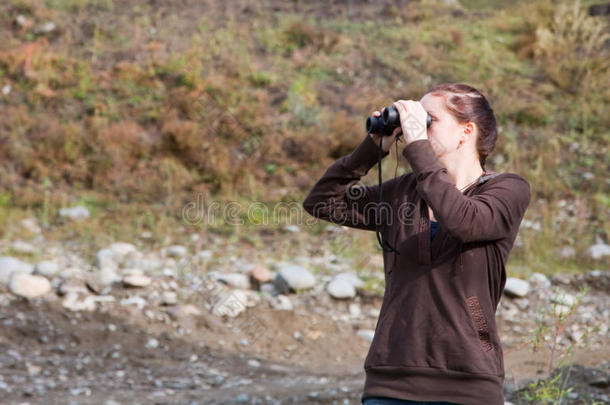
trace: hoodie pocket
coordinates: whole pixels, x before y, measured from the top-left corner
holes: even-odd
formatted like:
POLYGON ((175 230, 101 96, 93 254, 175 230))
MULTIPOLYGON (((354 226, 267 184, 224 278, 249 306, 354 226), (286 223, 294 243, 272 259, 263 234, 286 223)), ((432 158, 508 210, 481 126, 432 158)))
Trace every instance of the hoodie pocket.
POLYGON ((476 329, 480 344, 483 350, 487 352, 493 349, 487 321, 484 315, 477 296, 471 296, 466 299, 470 315, 476 329))

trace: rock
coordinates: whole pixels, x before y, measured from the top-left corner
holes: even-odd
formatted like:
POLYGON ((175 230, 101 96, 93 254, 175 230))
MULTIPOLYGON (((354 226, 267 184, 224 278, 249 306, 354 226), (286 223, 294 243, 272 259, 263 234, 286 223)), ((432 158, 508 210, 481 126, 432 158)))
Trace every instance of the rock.
POLYGON ((571 325, 571 327, 568 333, 568 336, 571 341, 575 343, 580 343, 585 335, 585 332, 582 330, 576 325, 571 325))
POLYGON ((101 283, 105 286, 109 286, 115 283, 118 283, 122 281, 122 278, 113 267, 102 267, 99 273, 99 279, 101 283))
POLYGON ((134 257, 132 258, 128 258, 124 263, 124 267, 134 268, 138 268, 150 274, 155 272, 159 270, 163 267, 163 262, 159 260, 155 259, 146 259, 134 257))
POLYGON ((327 288, 328 293, 334 298, 340 299, 349 298, 353 298, 356 294, 356 290, 351 282, 344 278, 335 279, 328 283, 327 288))
POLYGON ((576 298, 572 295, 564 291, 559 290, 551 299, 551 302, 568 307, 573 306, 576 302, 576 298))
POLYGON ((270 306, 274 309, 279 310, 292 311, 293 309, 293 305, 289 297, 281 294, 274 297, 272 297, 270 301, 270 306))
POLYGON ((554 274, 551 279, 552 283, 553 284, 557 284, 570 285, 572 281, 572 279, 569 275, 559 273, 561 274, 554 274))
POLYGON ((561 249, 560 253, 560 257, 568 259, 574 257, 576 253, 576 249, 574 247, 570 246, 565 246, 561 249))
POLYGON ((204 263, 208 261, 212 258, 213 254, 214 253, 210 250, 203 250, 198 253, 198 256, 201 262, 204 263))
POLYGON ((586 377, 586 381, 588 385, 598 388, 604 389, 610 387, 610 379, 599 370, 593 369, 593 371, 586 377))
POLYGON ((6 96, 9 95, 12 89, 10 85, 7 84, 2 87, 2 94, 6 96))
POLYGON ((179 245, 174 245, 169 247, 167 252, 170 257, 182 257, 186 256, 188 252, 186 247, 179 245))
POLYGON ((504 292, 508 295, 514 297, 525 297, 528 293, 530 289, 530 285, 529 282, 517 278, 509 277, 506 281, 504 292))
POLYGON ((53 277, 59 273, 59 266, 56 262, 47 260, 46 261, 42 261, 36 264, 34 271, 35 273, 49 278, 53 277))
POLYGON ((248 298, 247 294, 242 290, 237 289, 224 292, 219 298, 218 302, 213 306, 212 313, 217 316, 226 316, 233 318, 237 316, 246 309, 248 298))
POLYGON ((540 273, 535 272, 530 275, 529 280, 532 283, 538 287, 547 288, 551 287, 551 282, 547 276, 541 273, 540 273))
POLYGON ((374 337, 374 330, 370 330, 360 329, 362 330, 358 330, 357 335, 358 336, 363 338, 370 342, 372 342, 374 337))
POLYGON ((249 273, 251 277, 255 280, 260 283, 264 283, 269 281, 272 279, 272 275, 270 271, 265 267, 261 265, 255 265, 250 271, 249 273))
POLYGON ((167 309, 167 313, 174 319, 180 319, 192 316, 201 316, 201 311, 193 305, 189 304, 188 305, 184 305, 169 307, 167 309))
POLYGON ((15 242, 11 243, 11 248, 14 252, 22 254, 34 254, 36 251, 36 247, 31 244, 26 242, 20 241, 13 241, 15 242))
POLYGON ((113 296, 109 295, 99 295, 97 296, 91 296, 91 298, 94 302, 98 303, 102 303, 107 302, 105 303, 115 302, 116 300, 117 299, 113 296))
POLYGON ((89 294, 89 291, 86 286, 83 280, 73 279, 64 280, 59 286, 58 291, 59 295, 66 296, 72 294, 76 294, 81 296, 85 296, 89 294))
POLYGON ((338 273, 334 278, 334 280, 338 280, 341 279, 346 281, 350 283, 354 286, 355 289, 359 289, 363 287, 364 283, 356 274, 349 272, 338 273))
POLYGON ((349 306, 349 312, 352 317, 360 317, 362 313, 360 305, 355 303, 350 303, 349 306))
POLYGON ((59 210, 59 216, 78 221, 86 219, 90 217, 90 212, 86 207, 80 206, 73 206, 75 207, 63 208, 59 210))
POLYGON ((564 291, 559 290, 552 298, 551 296, 551 300, 555 305, 555 316, 564 316, 568 314, 572 308, 572 307, 576 302, 576 298, 572 295, 571 295, 564 291))
POLYGON ((312 288, 315 284, 316 281, 314 276, 309 271, 302 267, 295 265, 286 265, 280 269, 275 279, 276 289, 280 292, 285 292, 287 288, 294 290, 305 289, 312 288))
POLYGON ((96 266, 101 269, 104 268, 117 268, 118 264, 115 258, 115 254, 111 249, 105 248, 106 249, 101 249, 96 252, 95 263, 96 266))
POLYGON ((63 278, 64 279, 82 279, 85 272, 84 270, 79 267, 72 266, 70 267, 64 268, 64 269, 60 271, 59 276, 63 278))
POLYGON ((136 305, 140 310, 144 308, 147 304, 147 300, 139 296, 132 296, 134 297, 127 298, 120 301, 120 306, 125 306, 136 305))
POLYGON ((177 295, 175 292, 171 291, 164 291, 162 295, 161 304, 164 305, 175 305, 177 302, 177 295))
POLYGON ((273 283, 263 283, 260 287, 260 292, 268 295, 272 295, 273 296, 277 294, 277 292, 273 283))
POLYGON ((31 23, 24 15, 20 14, 16 16, 15 22, 19 27, 24 28, 29 28, 30 25, 31 27, 31 23))
POLYGON ((5 256, 0 258, 0 283, 7 284, 9 281, 12 273, 16 272, 25 273, 29 274, 33 272, 33 266, 28 263, 13 257, 5 256))
POLYGON ((74 312, 84 311, 88 311, 90 312, 96 310, 96 303, 92 296, 86 296, 84 297, 80 294, 73 292, 67 294, 62 303, 62 306, 67 309, 74 312))
POLYGON ((229 285, 235 288, 246 289, 250 289, 250 282, 248 276, 244 274, 238 273, 228 273, 226 274, 218 274, 216 279, 229 285))
POLYGON ((101 282, 101 277, 97 274, 89 273, 85 273, 83 274, 86 287, 92 292, 98 294, 100 294, 104 288, 105 285, 101 282))
POLYGON ((148 349, 155 349, 159 346, 159 342, 157 339, 153 338, 149 338, 145 346, 148 349))
POLYGON ((610 245, 607 244, 600 241, 598 241, 598 243, 594 245, 589 248, 589 253, 591 257, 595 260, 597 260, 609 255, 610 255, 610 245))
POLYGON ((8 286, 11 293, 26 298, 35 298, 47 294, 51 289, 51 285, 48 279, 41 276, 17 272, 12 274, 8 286))
POLYGON ((123 261, 128 257, 136 253, 137 251, 136 247, 132 244, 124 242, 118 242, 111 244, 108 248, 113 254, 113 258, 117 263, 121 263, 123 261))
POLYGON ((286 232, 293 233, 297 233, 301 230, 300 229, 297 225, 289 224, 287 225, 285 225, 282 229, 286 232))
POLYGON ((149 286, 152 282, 151 278, 142 274, 133 274, 127 276, 123 278, 123 283, 128 287, 140 288, 149 286))
POLYGON ((28 231, 34 234, 39 234, 41 233, 41 229, 36 218, 32 217, 27 217, 29 218, 25 218, 20 221, 21 226, 28 231))
POLYGON ((56 30, 57 26, 53 21, 50 21, 40 24, 34 28, 34 33, 38 35, 48 34, 51 33, 56 30))

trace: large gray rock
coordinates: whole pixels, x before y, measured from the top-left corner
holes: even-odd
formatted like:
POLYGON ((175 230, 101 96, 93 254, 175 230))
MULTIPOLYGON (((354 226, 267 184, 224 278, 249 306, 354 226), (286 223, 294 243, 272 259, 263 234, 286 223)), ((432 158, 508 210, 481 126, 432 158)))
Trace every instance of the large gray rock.
POLYGON ((296 265, 286 265, 279 270, 276 276, 275 281, 276 289, 280 292, 285 292, 287 288, 295 290, 312 288, 315 284, 316 280, 312 273, 300 266, 296 265))
POLYGON ((525 297, 529 293, 530 287, 529 282, 518 278, 509 277, 506 281, 504 292, 508 295, 514 297, 525 297))
POLYGON ((5 256, 0 258, 0 283, 4 284, 8 284, 12 273, 17 272, 25 273, 29 274, 33 272, 34 267, 28 263, 13 257, 5 256))
POLYGON ((359 289, 363 287, 364 283, 362 279, 361 279, 355 274, 351 272, 345 272, 337 274, 333 279, 334 280, 344 280, 349 283, 353 285, 355 289, 359 289))
POLYGON ((327 289, 328 293, 334 298, 340 299, 349 298, 353 298, 356 294, 356 290, 354 286, 348 279, 344 278, 336 278, 327 284, 327 289))
POLYGON ((35 269, 35 273, 46 277, 51 278, 58 274, 60 269, 59 265, 53 261, 46 260, 40 262, 36 264, 35 269))
POLYGON ((11 277, 8 285, 9 291, 15 295, 31 299, 47 294, 51 289, 51 285, 48 279, 44 277, 26 273, 14 272, 11 277))

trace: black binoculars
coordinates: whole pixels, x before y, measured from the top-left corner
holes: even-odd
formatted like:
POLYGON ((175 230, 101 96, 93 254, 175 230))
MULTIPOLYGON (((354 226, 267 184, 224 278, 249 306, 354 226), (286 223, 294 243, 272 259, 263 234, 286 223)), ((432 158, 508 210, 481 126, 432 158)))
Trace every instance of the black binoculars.
MULTIPOLYGON (((396 107, 393 105, 390 107, 385 107, 381 112, 381 117, 371 116, 367 118, 366 125, 367 133, 380 134, 378 135, 387 136, 392 135, 394 129, 401 125, 399 113, 396 107)), ((428 113, 427 118, 426 127, 428 128, 431 124, 432 118, 428 113)))

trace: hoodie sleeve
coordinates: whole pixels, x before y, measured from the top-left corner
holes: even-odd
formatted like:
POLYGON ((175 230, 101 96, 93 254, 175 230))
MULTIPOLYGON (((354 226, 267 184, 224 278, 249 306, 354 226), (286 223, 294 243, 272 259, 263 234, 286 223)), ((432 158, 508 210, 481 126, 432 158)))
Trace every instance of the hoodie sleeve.
POLYGON ((426 202, 432 209, 438 222, 455 238, 463 243, 475 241, 496 240, 504 238, 516 233, 530 201, 530 185, 525 179, 515 173, 504 173, 491 180, 484 187, 481 193, 473 196, 466 196, 455 187, 448 174, 447 170, 439 161, 431 145, 430 141, 426 139, 412 142, 405 147, 403 154, 410 163, 416 177, 418 191, 426 202))
MULTIPOLYGON (((378 147, 368 133, 366 136, 353 152, 336 160, 326 171, 313 187, 303 202, 304 209, 314 217, 338 224, 355 228, 367 230, 375 230, 375 213, 379 195, 379 185, 365 186, 360 183, 360 179, 377 163, 378 153, 378 147)), ((387 201, 388 193, 394 182, 394 178, 382 183, 382 198, 387 201)), ((388 156, 389 152, 383 152, 382 157, 388 156)))

